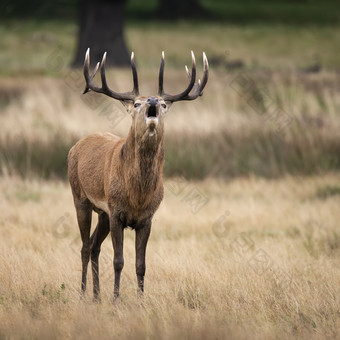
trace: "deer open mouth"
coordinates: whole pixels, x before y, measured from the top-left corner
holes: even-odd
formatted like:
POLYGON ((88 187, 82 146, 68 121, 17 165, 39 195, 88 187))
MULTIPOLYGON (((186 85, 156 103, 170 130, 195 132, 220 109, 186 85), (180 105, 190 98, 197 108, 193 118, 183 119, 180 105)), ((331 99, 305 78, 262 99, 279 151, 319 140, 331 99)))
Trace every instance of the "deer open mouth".
POLYGON ((156 106, 153 105, 149 107, 147 113, 147 118, 153 117, 157 117, 157 110, 156 106))
POLYGON ((153 136, 154 135, 157 128, 158 122, 158 114, 156 105, 150 105, 146 113, 146 121, 147 131, 149 131, 149 136, 153 136))

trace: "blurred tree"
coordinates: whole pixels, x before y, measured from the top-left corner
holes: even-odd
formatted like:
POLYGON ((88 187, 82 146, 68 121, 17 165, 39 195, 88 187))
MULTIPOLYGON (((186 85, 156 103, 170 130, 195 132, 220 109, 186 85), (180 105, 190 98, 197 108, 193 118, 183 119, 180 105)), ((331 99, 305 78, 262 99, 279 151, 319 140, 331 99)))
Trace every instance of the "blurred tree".
POLYGON ((158 12, 163 18, 170 19, 174 19, 191 17, 200 17, 208 15, 210 13, 200 4, 199 0, 158 0, 158 12))
MULTIPOLYGON (((108 52, 107 66, 122 66, 129 65, 129 56, 123 34, 123 22, 125 5, 127 0, 81 0, 80 4, 79 19, 79 29, 77 47, 74 59, 72 63, 72 67, 83 67, 85 52, 89 46, 91 50, 91 59, 96 62, 101 60, 104 52, 108 52)), ((199 0, 159 0, 157 11, 166 19, 174 19, 186 17, 197 17, 207 15, 208 11, 200 4, 199 0)))
POLYGON ((96 62, 101 60, 104 52, 108 52, 107 66, 117 65, 122 66, 129 64, 129 56, 123 34, 123 14, 126 0, 81 0, 80 7, 79 30, 77 47, 75 56, 72 65, 74 67, 83 67, 85 52, 89 46, 91 50, 91 60, 96 62))

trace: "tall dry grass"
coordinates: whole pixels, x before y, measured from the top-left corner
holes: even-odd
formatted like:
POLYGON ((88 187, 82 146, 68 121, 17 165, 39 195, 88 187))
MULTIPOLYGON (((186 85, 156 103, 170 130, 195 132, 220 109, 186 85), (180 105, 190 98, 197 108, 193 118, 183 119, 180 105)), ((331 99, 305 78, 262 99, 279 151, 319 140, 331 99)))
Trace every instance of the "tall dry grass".
MULTIPOLYGON (((274 72, 253 73, 245 71, 223 73, 212 68, 210 79, 203 97, 194 102, 174 104, 166 120, 166 161, 165 172, 167 176, 182 175, 188 178, 203 178, 209 176, 233 177, 252 174, 269 177, 277 177, 286 174, 311 174, 340 169, 340 134, 339 118, 340 98, 338 90, 339 84, 337 74, 325 72, 318 75, 274 72), (248 82, 243 89, 242 80, 248 82)), ((77 139, 97 131, 109 131, 125 137, 129 130, 131 119, 120 104, 97 94, 80 95, 83 85, 83 77, 80 71, 65 72, 63 79, 48 79, 39 77, 35 79, 8 79, 3 81, 0 89, 2 94, 0 160, 2 173, 18 173, 24 176, 35 174, 46 177, 57 176, 65 178, 67 152, 77 139)), ((121 91, 131 87, 130 71, 110 71, 111 86, 121 91)), ((152 71, 141 72, 143 93, 155 93, 157 80, 152 71)), ((175 91, 185 79, 185 73, 170 68, 167 84, 168 91, 175 91)))
POLYGON ((340 235, 338 228, 340 191, 338 174, 320 177, 286 178, 278 180, 267 180, 256 178, 236 179, 228 183, 211 179, 201 182, 188 182, 182 179, 167 180, 165 199, 155 217, 147 254, 146 294, 142 301, 137 299, 134 259, 134 231, 125 230, 125 265, 122 276, 121 299, 112 305, 113 289, 112 246, 109 238, 104 242, 100 261, 101 271, 102 304, 92 303, 91 274, 87 296, 83 301, 80 297, 80 242, 70 191, 66 183, 57 181, 26 180, 3 176, 0 181, 2 211, 0 249, 0 338, 123 338, 173 339, 178 338, 256 338, 291 338, 334 339, 340 335, 339 267, 340 235), (194 190, 208 200, 198 206, 190 193, 194 190))

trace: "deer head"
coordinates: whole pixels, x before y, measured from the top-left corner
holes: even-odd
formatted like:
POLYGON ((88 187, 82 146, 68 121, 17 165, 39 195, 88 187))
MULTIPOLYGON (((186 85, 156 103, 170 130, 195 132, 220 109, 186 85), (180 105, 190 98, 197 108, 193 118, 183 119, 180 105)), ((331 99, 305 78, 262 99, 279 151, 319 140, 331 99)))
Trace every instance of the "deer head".
POLYGON ((185 90, 179 94, 173 95, 166 93, 163 88, 164 68, 164 52, 162 52, 161 62, 159 74, 159 87, 157 96, 140 96, 139 91, 138 78, 134 58, 134 53, 131 54, 131 63, 134 87, 132 91, 121 93, 116 92, 110 89, 107 84, 105 73, 106 51, 104 54, 101 62, 97 64, 90 76, 89 72, 90 56, 89 58, 90 49, 88 49, 85 56, 84 69, 84 74, 86 82, 86 86, 83 93, 87 93, 90 90, 101 93, 118 100, 126 107, 127 111, 131 114, 133 121, 132 127, 134 128, 136 138, 143 140, 150 139, 159 139, 163 136, 164 124, 164 118, 166 113, 174 102, 186 100, 193 100, 202 95, 205 86, 208 80, 209 69, 208 65, 208 61, 203 51, 203 62, 204 72, 202 81, 196 82, 196 65, 194 53, 191 51, 192 61, 192 69, 190 73, 186 65, 185 67, 189 80, 189 84, 185 90), (100 70, 102 86, 98 87, 93 80, 99 68, 100 70))

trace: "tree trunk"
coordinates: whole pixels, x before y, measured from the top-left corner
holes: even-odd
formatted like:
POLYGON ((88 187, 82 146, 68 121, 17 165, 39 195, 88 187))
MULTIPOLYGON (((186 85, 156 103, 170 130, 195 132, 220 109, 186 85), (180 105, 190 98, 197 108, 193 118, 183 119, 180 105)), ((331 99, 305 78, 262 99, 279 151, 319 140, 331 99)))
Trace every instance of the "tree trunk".
POLYGON ((72 67, 83 67, 85 52, 89 46, 92 53, 90 53, 91 59, 94 64, 101 60, 104 52, 107 51, 107 57, 106 66, 114 66, 112 65, 122 66, 129 65, 129 56, 123 35, 123 16, 125 0, 102 0, 98 1, 92 0, 82 0, 80 11, 80 23, 77 48, 75 57, 72 63, 72 67))

